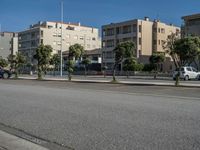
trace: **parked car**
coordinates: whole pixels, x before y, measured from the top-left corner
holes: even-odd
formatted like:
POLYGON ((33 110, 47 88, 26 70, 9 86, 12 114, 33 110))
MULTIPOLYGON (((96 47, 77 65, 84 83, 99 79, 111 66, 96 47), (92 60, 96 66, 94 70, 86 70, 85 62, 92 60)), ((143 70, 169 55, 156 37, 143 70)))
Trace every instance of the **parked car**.
POLYGON ((179 71, 180 73, 180 79, 188 80, 192 79, 196 79, 200 80, 200 72, 196 71, 198 70, 192 67, 181 67, 181 68, 176 70, 176 71, 173 72, 173 79, 176 80, 176 76, 178 73, 179 71))
POLYGON ((11 77, 12 73, 12 72, 8 70, 3 68, 3 67, 0 66, 0 78, 7 79, 11 77))

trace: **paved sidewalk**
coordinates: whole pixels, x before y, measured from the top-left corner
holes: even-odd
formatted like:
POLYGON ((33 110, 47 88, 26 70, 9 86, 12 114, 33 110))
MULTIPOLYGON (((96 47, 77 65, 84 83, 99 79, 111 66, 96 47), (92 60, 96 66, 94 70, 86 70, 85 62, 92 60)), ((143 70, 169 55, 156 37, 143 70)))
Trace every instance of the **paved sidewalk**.
POLYGON ((28 141, 15 136, 14 136, 2 131, 0 131, 0 150, 49 150, 45 148, 33 143, 28 141))
MULTIPOLYGON (((160 86, 173 86, 175 85, 174 81, 165 81, 159 80, 161 81, 155 80, 156 81, 150 80, 126 80, 118 79, 118 83, 120 84, 135 85, 147 85, 151 86, 149 85, 160 86)), ((86 78, 85 80, 84 78, 82 79, 72 78, 72 81, 77 82, 81 82, 85 83, 83 82, 92 83, 111 83, 111 80, 107 79, 90 79, 86 78)), ((51 81, 68 81, 68 79, 67 78, 53 77, 44 77, 44 80, 51 81)), ((198 87, 196 88, 200 87, 200 84, 188 83, 189 82, 183 83, 185 82, 180 82, 180 86, 187 87, 198 87)), ((19 79, 21 79, 34 80, 38 78, 34 76, 33 76, 29 76, 25 77, 19 77, 19 79)))

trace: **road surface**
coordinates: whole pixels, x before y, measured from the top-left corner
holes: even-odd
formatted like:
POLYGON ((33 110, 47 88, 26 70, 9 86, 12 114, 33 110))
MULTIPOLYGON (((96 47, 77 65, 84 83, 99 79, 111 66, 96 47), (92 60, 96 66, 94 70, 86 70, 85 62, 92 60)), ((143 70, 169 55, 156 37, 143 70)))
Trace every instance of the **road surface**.
POLYGON ((0 80, 0 123, 13 128, 28 133, 33 136, 64 145, 72 149, 81 150, 147 150, 151 149, 156 150, 200 150, 200 145, 200 88, 185 88, 146 86, 131 86, 107 84, 101 84, 73 83, 49 81, 29 81, 7 80, 0 80))

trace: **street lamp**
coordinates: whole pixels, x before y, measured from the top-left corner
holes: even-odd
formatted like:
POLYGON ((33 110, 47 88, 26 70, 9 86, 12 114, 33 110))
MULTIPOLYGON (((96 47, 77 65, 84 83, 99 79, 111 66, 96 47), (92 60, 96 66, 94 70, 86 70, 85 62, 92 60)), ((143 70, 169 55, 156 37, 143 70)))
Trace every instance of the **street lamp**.
MULTIPOLYGON (((2 38, 1 29, 1 23, 0 26, 0 46, 1 46, 1 36, 2 38)), ((0 47, 0 51, 1 50, 5 49, 1 47, 0 47)))
POLYGON ((63 54, 62 56, 63 49, 62 51, 63 47, 63 0, 61 2, 61 47, 60 60, 60 75, 62 78, 63 74, 63 54))

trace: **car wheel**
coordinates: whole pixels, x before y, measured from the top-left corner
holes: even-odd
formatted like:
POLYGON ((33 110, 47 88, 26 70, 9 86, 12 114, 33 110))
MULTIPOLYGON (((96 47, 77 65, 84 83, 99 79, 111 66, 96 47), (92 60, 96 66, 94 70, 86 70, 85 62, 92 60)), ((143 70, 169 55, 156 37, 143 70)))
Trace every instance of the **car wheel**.
POLYGON ((187 74, 184 79, 186 81, 190 80, 189 79, 189 76, 187 74))
POLYGON ((3 72, 3 77, 4 79, 8 79, 9 78, 9 74, 5 72, 4 74, 3 72))

